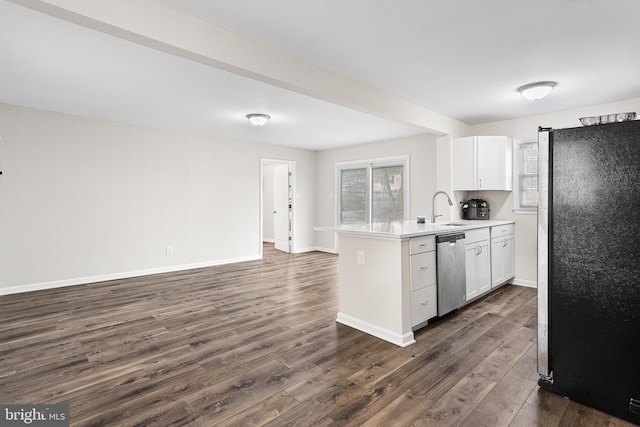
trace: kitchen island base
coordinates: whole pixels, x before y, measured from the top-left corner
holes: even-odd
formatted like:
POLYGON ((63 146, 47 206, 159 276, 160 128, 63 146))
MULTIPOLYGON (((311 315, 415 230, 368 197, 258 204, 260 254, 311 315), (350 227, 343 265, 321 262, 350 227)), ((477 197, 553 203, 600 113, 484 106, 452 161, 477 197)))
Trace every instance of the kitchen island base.
MULTIPOLYGON (((411 221, 330 227, 317 227, 315 231, 334 231, 338 233, 339 253, 339 311, 335 321, 402 347, 415 343, 414 332, 438 319, 438 288, 447 284, 437 283, 437 258, 436 235, 449 234, 484 229, 480 234, 486 238, 484 270, 480 269, 482 288, 476 279, 477 272, 475 268, 466 278, 466 293, 463 297, 464 305, 505 283, 513 277, 513 268, 500 277, 500 283, 491 287, 491 278, 489 258, 489 229, 500 231, 498 227, 513 223, 513 221, 488 220, 484 221, 459 221, 455 223, 418 224, 411 221)), ((475 255, 480 252, 480 245, 473 241, 470 250, 476 267, 475 255)), ((513 235, 513 227, 507 225, 504 229, 513 235)), ((509 256, 510 263, 502 263, 512 265, 513 256, 509 256)), ((466 264, 460 267, 464 274, 466 264)), ((513 251, 513 244, 508 247, 513 251)))
POLYGON ((340 309, 336 321, 400 346, 407 346, 415 342, 411 322, 409 239, 386 238, 347 234, 339 234, 340 256, 339 262, 340 298, 340 309))

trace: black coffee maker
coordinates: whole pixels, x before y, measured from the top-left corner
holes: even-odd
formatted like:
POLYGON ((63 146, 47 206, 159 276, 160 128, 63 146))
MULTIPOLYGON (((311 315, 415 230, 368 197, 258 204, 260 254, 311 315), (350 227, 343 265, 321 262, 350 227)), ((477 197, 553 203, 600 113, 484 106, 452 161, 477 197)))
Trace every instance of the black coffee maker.
POLYGON ((462 203, 462 213, 461 218, 469 220, 489 220, 489 211, 490 211, 488 203, 482 199, 471 199, 467 201, 462 203))

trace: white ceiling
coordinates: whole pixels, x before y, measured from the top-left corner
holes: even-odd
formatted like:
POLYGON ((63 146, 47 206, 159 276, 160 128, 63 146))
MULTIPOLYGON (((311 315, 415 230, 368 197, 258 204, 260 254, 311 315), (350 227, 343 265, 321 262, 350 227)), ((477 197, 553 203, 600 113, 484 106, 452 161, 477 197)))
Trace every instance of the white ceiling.
MULTIPOLYGON (((197 0, 154 0, 256 40, 313 65, 398 96, 429 111, 440 113, 470 125, 514 118, 640 97, 640 56, 638 52, 640 4, 637 0, 499 0, 446 2, 430 0, 245 0, 223 1, 197 0), (519 86, 539 80, 554 80, 559 84, 548 98, 534 102, 523 99, 516 90, 519 86)), ((0 0, 0 102, 130 123, 214 135, 218 137, 314 149, 320 149, 425 133, 426 129, 409 120, 402 122, 389 120, 371 108, 352 109, 274 85, 251 79, 110 35, 23 7, 10 1, 0 0), (270 113, 272 120, 262 128, 250 127, 243 115, 254 112, 270 113)), ((146 19, 153 20, 151 10, 146 19)))

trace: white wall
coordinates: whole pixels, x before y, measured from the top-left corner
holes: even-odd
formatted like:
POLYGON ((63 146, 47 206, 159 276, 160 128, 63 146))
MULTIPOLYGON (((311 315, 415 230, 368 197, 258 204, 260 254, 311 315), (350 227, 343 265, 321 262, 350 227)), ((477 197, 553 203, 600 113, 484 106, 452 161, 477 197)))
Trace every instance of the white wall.
MULTIPOLYGON (((414 218, 419 215, 429 216, 431 211, 431 199, 436 189, 437 157, 436 136, 431 134, 427 134, 395 140, 384 141, 322 151, 318 152, 317 159, 317 225, 322 226, 335 225, 336 201, 336 163, 350 161, 363 160, 404 155, 409 155, 409 167, 410 175, 409 179, 410 201, 408 219, 414 218)), ((316 245, 324 251, 337 251, 333 232, 316 232, 316 245)))
MULTIPOLYGON (((459 193, 453 191, 453 177, 452 168, 453 164, 452 151, 452 147, 453 139, 451 135, 437 137, 437 175, 436 179, 437 187, 437 191, 445 191, 449 196, 453 202, 453 206, 449 206, 447 200, 441 194, 434 199, 437 215, 442 214, 443 217, 436 218, 436 221, 453 220, 460 219, 460 203, 463 199, 459 193)), ((430 220, 429 214, 426 220, 430 220)))
MULTIPOLYGON (((0 294, 77 283, 256 258, 260 256, 261 240, 260 181, 261 159, 278 159, 295 162, 294 253, 317 249, 336 251, 333 233, 312 231, 314 226, 335 224, 335 163, 400 155, 410 155, 410 218, 420 215, 430 216, 432 195, 438 190, 451 191, 450 136, 436 137, 430 134, 318 152, 224 140, 47 112, 0 104, 0 234, 0 294), (166 246, 174 246, 174 255, 166 255, 166 246)), ((469 127, 463 135, 507 135, 518 140, 536 140, 538 126, 559 128, 580 126, 579 117, 629 111, 640 112, 640 97, 626 101, 469 127)), ((516 282, 531 285, 536 283, 536 215, 517 215, 512 212, 513 200, 511 193, 501 192, 475 193, 491 202, 492 217, 516 220, 516 282)), ((439 212, 446 210, 444 200, 437 200, 439 212)), ((451 218, 457 213, 457 204, 450 210, 451 218)))
MULTIPOLYGON (((468 127, 465 134, 458 136, 485 135, 506 135, 511 137, 515 140, 522 140, 537 141, 538 127, 566 128, 582 126, 578 118, 622 112, 635 112, 640 113, 640 97, 626 101, 592 106, 548 114, 468 127)), ((537 217, 533 215, 518 215, 513 213, 513 194, 509 192, 475 192, 473 196, 487 199, 490 204, 492 218, 501 219, 512 219, 516 221, 516 283, 535 286, 537 281, 537 217)))
POLYGON ((314 247, 316 153, 311 151, 225 140, 91 119, 0 104, 0 208, 0 294, 119 277, 258 258, 261 252, 260 196, 261 158, 274 158, 295 161, 297 167, 296 186, 295 251, 314 247), (174 247, 173 255, 166 255, 166 246, 174 247))

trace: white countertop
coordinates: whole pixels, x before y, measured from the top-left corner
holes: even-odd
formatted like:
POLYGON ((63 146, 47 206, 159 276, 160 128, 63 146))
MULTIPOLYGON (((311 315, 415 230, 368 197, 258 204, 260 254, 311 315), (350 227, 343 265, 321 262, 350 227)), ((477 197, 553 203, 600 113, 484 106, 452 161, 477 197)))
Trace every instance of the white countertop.
POLYGON ((314 231, 331 231, 339 233, 358 235, 364 235, 373 237, 394 238, 406 238, 425 235, 442 234, 456 230, 461 231, 480 228, 490 227, 514 223, 514 220, 462 220, 420 224, 415 220, 408 220, 385 223, 377 223, 365 225, 344 225, 320 227, 314 227, 314 231))

